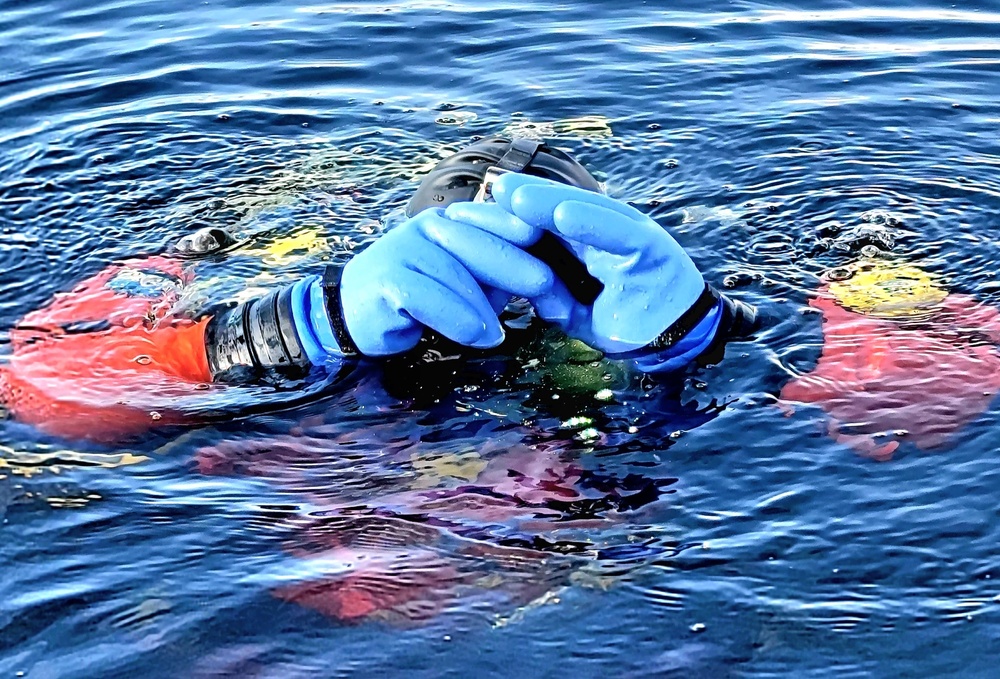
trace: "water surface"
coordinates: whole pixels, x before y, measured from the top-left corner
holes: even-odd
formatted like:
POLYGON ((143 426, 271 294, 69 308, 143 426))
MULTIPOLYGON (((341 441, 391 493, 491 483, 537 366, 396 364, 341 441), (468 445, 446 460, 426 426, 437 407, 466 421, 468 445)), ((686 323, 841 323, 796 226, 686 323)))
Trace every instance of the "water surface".
POLYGON ((539 345, 528 345, 504 360, 475 362, 444 383, 420 372, 396 375, 396 382, 438 385, 413 399, 369 372, 307 404, 149 436, 119 448, 46 438, 16 422, 2 422, 0 670, 32 677, 192 676, 670 676, 992 676, 1000 637, 996 464, 1000 416, 993 405, 931 453, 906 440, 887 463, 870 460, 828 436, 826 414, 811 406, 786 412, 774 404, 783 384, 816 366, 823 334, 808 305, 826 271, 874 255, 916 263, 953 291, 996 306, 999 210, 1000 10, 991 3, 726 2, 714 8, 702 3, 537 2, 255 3, 210 0, 185 7, 159 0, 7 2, 0 3, 0 325, 6 331, 24 314, 115 260, 153 253, 202 225, 222 225, 253 240, 245 252, 206 266, 203 274, 231 292, 286 281, 349 255, 402 218, 402 209, 429 163, 480 135, 537 134, 574 153, 619 196, 653 215, 687 247, 709 279, 761 308, 770 321, 755 340, 730 346, 726 362, 671 384, 613 383, 613 398, 536 368, 539 345), (302 233, 325 246, 265 259, 267 246, 302 233))

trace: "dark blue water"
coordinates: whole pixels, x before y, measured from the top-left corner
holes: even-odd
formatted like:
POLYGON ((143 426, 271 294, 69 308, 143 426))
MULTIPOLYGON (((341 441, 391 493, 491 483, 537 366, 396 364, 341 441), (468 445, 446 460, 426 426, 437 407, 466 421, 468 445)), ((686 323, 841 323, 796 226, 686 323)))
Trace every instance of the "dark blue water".
MULTIPOLYGON (((232 294, 289 280, 349 254, 402 218, 402 208, 428 164, 481 134, 536 134, 576 154, 618 196, 652 214, 688 248, 708 278, 762 309, 769 321, 755 340, 730 345, 725 362, 670 384, 631 379, 546 337, 493 359, 462 365, 449 380, 425 368, 360 373, 308 403, 157 432, 120 448, 57 440, 10 420, 1 427, 0 674, 33 677, 568 676, 995 676, 1000 640, 1000 565, 997 560, 1000 415, 994 403, 929 453, 905 437, 890 461, 875 462, 828 436, 826 413, 808 405, 787 413, 775 404, 784 383, 816 366, 823 339, 819 317, 807 307, 826 271, 875 255, 916 263, 950 290, 998 305, 996 216, 1000 211, 1000 7, 993 3, 827 2, 793 3, 447 2, 346 3, 0 0, 0 329, 123 256, 152 254, 198 227, 220 225, 252 240, 241 254, 205 268, 206 287, 232 294), (302 233, 315 245, 284 256, 266 248, 302 233)), ((913 376, 933 392, 934 374, 913 376)))

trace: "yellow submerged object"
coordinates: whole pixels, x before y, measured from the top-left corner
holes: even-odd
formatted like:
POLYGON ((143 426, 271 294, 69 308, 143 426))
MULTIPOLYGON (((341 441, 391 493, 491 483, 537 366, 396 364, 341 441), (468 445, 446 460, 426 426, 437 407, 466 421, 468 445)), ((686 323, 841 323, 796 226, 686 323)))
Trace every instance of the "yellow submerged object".
POLYGON ((613 137, 613 132, 610 119, 597 115, 569 118, 552 121, 535 121, 524 119, 517 119, 512 121, 503 129, 502 134, 509 137, 525 137, 537 139, 554 138, 602 139, 613 137))
POLYGON ((65 449, 54 448, 50 449, 42 448, 37 451, 21 451, 9 446, 0 444, 0 478, 9 474, 29 478, 36 475, 46 473, 60 474, 64 471, 80 468, 98 468, 109 469, 138 464, 148 461, 149 457, 128 452, 112 454, 81 452, 65 449))
POLYGON ((281 237, 252 254, 258 254, 267 265, 282 266, 293 264, 305 257, 328 251, 329 247, 321 229, 310 229, 289 236, 281 237))
POLYGON ((844 307, 862 314, 883 318, 903 318, 927 314, 940 304, 950 294, 940 280, 915 265, 892 262, 866 262, 828 274, 829 290, 838 303, 844 307))

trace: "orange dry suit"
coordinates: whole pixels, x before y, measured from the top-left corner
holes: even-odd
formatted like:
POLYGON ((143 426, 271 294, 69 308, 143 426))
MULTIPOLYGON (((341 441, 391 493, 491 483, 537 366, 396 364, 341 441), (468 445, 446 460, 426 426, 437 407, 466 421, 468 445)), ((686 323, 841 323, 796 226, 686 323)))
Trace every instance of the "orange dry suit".
POLYGON ((0 402, 16 419, 55 436, 103 441, 142 433, 154 423, 167 424, 181 421, 179 410, 169 407, 195 391, 204 390, 212 379, 205 348, 207 318, 198 320, 174 314, 182 290, 193 278, 179 260, 156 256, 111 265, 66 293, 57 294, 47 306, 27 314, 10 332, 11 352, 0 369, 0 402))

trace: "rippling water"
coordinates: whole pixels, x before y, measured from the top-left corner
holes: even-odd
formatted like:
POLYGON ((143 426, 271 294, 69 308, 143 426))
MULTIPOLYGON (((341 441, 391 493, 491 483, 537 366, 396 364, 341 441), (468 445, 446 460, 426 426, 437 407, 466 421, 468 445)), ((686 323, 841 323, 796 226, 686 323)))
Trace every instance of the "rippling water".
MULTIPOLYGON (((817 368, 824 337, 813 299, 835 270, 881 259, 910 263, 984 309, 1000 303, 998 279, 1000 12, 993 3, 728 2, 709 10, 705 3, 538 2, 526 7, 497 2, 293 3, 208 0, 185 8, 158 0, 0 2, 0 329, 117 259, 153 253, 198 227, 223 224, 251 241, 231 258, 205 265, 204 278, 231 294, 292 279, 330 260, 341 261, 395 222, 427 164, 481 134, 538 134, 577 154, 619 196, 649 212, 676 234, 712 280, 762 308, 769 322, 754 341, 729 346, 727 361, 672 385, 635 382, 557 342, 532 339, 506 359, 473 362, 448 381, 420 370, 352 375, 352 385, 297 407, 151 435, 124 448, 50 439, 13 420, 1 423, 0 669, 33 677, 190 676, 707 676, 992 676, 1000 639, 996 450, 1000 421, 995 405, 981 406, 929 453, 903 431, 891 460, 874 462, 828 434, 829 416, 817 406, 776 404, 784 384, 817 368), (404 387, 413 382, 437 386, 413 397, 404 387), (296 235, 312 247, 283 248, 296 235)), ((945 389, 926 366, 898 378, 926 392, 945 389)))

